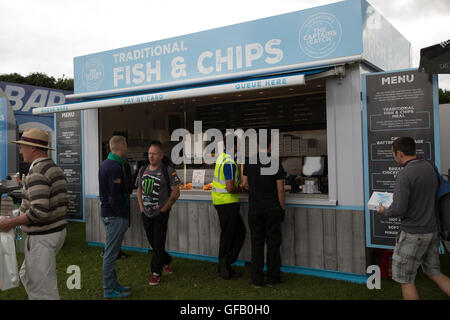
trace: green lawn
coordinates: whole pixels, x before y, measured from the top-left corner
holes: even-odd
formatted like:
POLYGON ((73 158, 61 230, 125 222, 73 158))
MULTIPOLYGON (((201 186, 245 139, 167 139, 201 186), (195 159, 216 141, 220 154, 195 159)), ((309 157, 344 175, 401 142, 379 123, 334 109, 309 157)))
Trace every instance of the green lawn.
MULTIPOLYGON (((149 276, 149 262, 152 254, 129 251, 130 258, 117 260, 117 274, 122 285, 129 285, 133 287, 132 294, 128 299, 140 300, 145 299, 172 300, 176 299, 197 300, 240 300, 255 299, 288 300, 357 299, 377 300, 382 299, 401 299, 400 286, 392 281, 382 280, 381 290, 368 290, 365 284, 356 284, 348 282, 294 274, 283 274, 286 282, 276 287, 253 288, 250 284, 248 267, 237 267, 243 274, 243 278, 226 281, 218 277, 216 263, 186 259, 174 257, 172 264, 174 274, 162 277, 160 285, 152 287, 148 286, 149 276)), ((61 298, 69 300, 92 300, 103 299, 102 280, 102 259, 99 255, 101 248, 88 246, 85 240, 85 223, 73 223, 69 223, 67 236, 64 246, 57 258, 58 284, 61 298), (81 289, 68 290, 66 282, 70 275, 65 272, 70 265, 78 265, 81 270, 81 289)), ((433 282, 421 273, 417 277, 416 283, 421 299, 448 299, 433 282)), ((0 300, 22 300, 28 298, 24 289, 22 285, 18 288, 0 292, 0 300)), ((444 273, 450 274, 450 256, 441 256, 441 268, 444 273)), ((23 260, 23 254, 17 256, 19 268, 23 260)))

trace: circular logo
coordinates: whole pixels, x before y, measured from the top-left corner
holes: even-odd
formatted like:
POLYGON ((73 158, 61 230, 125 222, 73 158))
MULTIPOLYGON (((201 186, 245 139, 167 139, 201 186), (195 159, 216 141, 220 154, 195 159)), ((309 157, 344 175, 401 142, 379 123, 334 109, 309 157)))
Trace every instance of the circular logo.
POLYGON ((327 13, 318 13, 308 18, 302 26, 299 32, 299 46, 304 53, 310 57, 315 58, 322 58, 328 56, 337 48, 341 41, 342 31, 341 25, 338 19, 334 15, 327 13))
POLYGON ((104 69, 103 65, 99 59, 93 58, 89 58, 86 62, 83 69, 83 79, 85 86, 88 91, 94 91, 99 89, 103 81, 104 75, 104 69))

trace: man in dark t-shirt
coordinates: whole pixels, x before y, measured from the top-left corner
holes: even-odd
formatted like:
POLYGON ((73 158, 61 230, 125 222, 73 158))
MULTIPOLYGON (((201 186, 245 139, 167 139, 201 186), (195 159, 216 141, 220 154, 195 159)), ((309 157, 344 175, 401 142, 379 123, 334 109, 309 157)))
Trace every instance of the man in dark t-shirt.
POLYGON ((149 284, 154 286, 159 284, 162 271, 166 274, 170 274, 173 272, 170 265, 172 259, 165 249, 165 245, 169 215, 172 206, 176 201, 180 194, 179 187, 180 181, 174 168, 163 162, 164 155, 161 143, 158 141, 153 141, 150 145, 148 153, 149 165, 144 167, 139 171, 138 178, 138 186, 137 197, 145 231, 149 242, 153 250, 153 256, 151 261, 150 270, 151 274, 149 284))
MULTIPOLYGON (((286 174, 280 162, 276 175, 265 175, 261 174, 261 168, 267 167, 271 164, 263 165, 259 162, 256 164, 245 164, 243 172, 243 179, 242 183, 244 187, 248 186, 249 190, 249 206, 248 221, 251 234, 251 281, 254 287, 261 287, 264 283, 264 246, 267 241, 267 285, 275 285, 282 282, 280 269, 281 265, 281 257, 280 253, 281 239, 281 223, 284 219, 285 209, 285 205, 284 178, 286 174)), ((270 154, 270 142, 267 150, 260 150, 262 152, 270 154)))

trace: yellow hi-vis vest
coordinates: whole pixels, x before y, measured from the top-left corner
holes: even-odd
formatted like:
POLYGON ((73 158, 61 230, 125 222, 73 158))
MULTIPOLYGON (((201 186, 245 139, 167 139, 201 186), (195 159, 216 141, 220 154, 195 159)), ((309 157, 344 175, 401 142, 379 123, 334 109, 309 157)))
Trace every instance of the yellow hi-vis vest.
POLYGON ((238 194, 232 194, 227 192, 226 187, 226 183, 224 174, 223 170, 225 164, 230 163, 235 165, 236 169, 234 175, 234 183, 236 187, 239 185, 239 170, 238 166, 232 156, 225 153, 220 154, 216 161, 213 180, 212 185, 212 200, 214 205, 219 205, 239 202, 239 198, 238 194))

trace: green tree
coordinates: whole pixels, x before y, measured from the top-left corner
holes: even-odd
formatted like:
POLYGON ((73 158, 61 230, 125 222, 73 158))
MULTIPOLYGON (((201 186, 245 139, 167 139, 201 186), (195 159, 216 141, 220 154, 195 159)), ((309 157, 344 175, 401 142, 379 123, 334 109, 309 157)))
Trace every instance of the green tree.
POLYGON ((71 78, 65 78, 65 75, 64 75, 60 78, 58 78, 55 84, 55 88, 58 89, 73 91, 74 89, 74 80, 71 78))
POLYGON ((0 75, 0 81, 12 82, 13 83, 26 84, 26 78, 21 75, 17 73, 13 73, 9 74, 6 74, 0 75))
POLYGON ((60 78, 56 79, 53 77, 40 72, 34 72, 25 77, 17 73, 6 74, 0 75, 0 81, 4 81, 9 82, 23 84, 38 86, 48 88, 58 89, 72 91, 74 90, 74 83, 72 78, 65 78, 65 74, 60 78))
POLYGON ((450 91, 444 89, 439 89, 439 104, 445 104, 450 103, 450 91))
POLYGON ((55 82, 56 82, 55 78, 39 72, 29 74, 27 77, 26 76, 28 84, 36 86, 39 86, 49 88, 54 88, 55 82))

